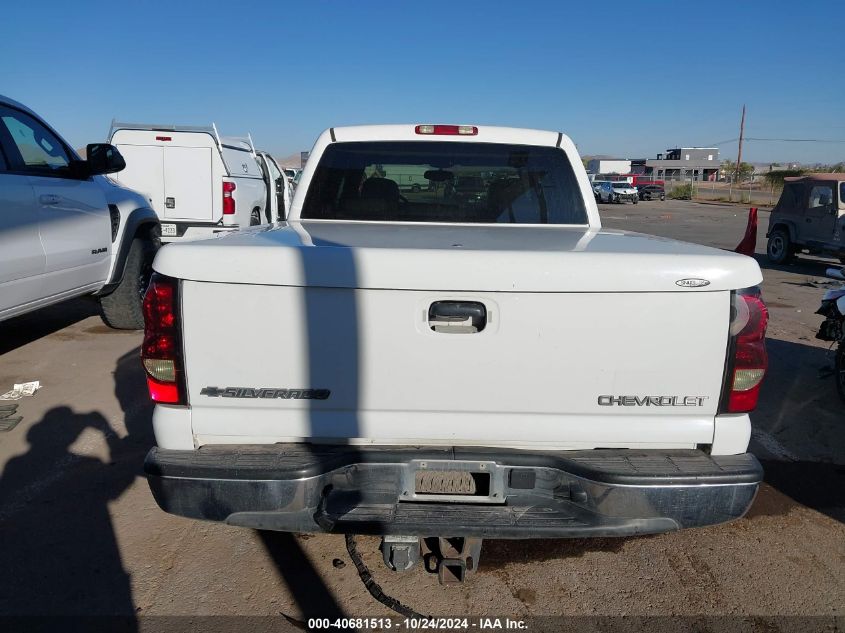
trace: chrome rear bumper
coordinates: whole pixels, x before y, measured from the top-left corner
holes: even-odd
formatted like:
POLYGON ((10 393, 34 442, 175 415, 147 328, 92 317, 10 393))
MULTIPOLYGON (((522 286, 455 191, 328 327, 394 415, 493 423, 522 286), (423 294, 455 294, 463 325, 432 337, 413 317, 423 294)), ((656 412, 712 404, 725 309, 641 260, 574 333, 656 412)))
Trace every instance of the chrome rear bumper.
POLYGON ((662 532, 721 523, 741 517, 751 507, 763 470, 752 454, 712 457, 698 450, 612 450, 541 452, 477 448, 337 446, 281 444, 262 446, 208 446, 195 451, 150 450, 144 467, 155 498, 162 510, 179 515, 259 529, 284 531, 501 538, 620 536, 662 532))

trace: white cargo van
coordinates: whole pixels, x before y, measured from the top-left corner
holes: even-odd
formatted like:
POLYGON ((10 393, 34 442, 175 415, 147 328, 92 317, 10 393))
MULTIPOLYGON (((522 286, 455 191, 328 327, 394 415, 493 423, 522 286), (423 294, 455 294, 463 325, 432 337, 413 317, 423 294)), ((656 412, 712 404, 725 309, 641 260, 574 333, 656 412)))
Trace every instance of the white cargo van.
POLYGON ((244 139, 219 136, 216 126, 200 127, 122 123, 113 120, 109 137, 126 161, 126 169, 115 175, 120 184, 142 193, 156 212, 161 222, 161 237, 163 242, 188 240, 212 236, 221 232, 266 223, 267 185, 250 137, 244 139))

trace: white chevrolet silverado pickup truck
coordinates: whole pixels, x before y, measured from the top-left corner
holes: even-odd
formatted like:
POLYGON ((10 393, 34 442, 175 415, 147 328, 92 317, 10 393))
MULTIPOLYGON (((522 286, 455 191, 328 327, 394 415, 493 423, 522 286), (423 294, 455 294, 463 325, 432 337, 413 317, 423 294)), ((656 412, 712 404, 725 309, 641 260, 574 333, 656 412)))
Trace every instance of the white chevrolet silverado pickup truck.
MULTIPOLYGON (((145 303, 146 328, 142 356, 155 409, 153 422, 158 446, 146 457, 145 472, 160 508, 179 515, 260 529, 383 535, 387 564, 402 570, 418 558, 421 537, 502 538, 625 536, 721 523, 743 516, 754 499, 763 471, 748 449, 752 411, 767 364, 764 339, 768 315, 757 287, 763 277, 754 259, 721 250, 602 227, 590 185, 572 140, 556 132, 477 126, 394 125, 333 128, 318 138, 293 199, 288 221, 206 241, 166 246, 158 253, 145 303), (382 166, 399 164, 424 173, 431 187, 402 192, 382 166), (484 190, 471 198, 448 195, 457 176, 483 179, 484 190), (231 336, 221 336, 219 323, 251 323, 231 336)), ((472 560, 458 550, 444 567, 473 569, 472 560)))

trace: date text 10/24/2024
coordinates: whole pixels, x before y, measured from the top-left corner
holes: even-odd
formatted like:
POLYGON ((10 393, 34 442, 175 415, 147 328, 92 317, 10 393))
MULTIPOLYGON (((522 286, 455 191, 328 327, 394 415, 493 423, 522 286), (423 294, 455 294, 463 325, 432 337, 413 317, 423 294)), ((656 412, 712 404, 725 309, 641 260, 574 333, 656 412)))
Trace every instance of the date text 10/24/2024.
POLYGON ((487 617, 479 618, 405 618, 397 620, 389 618, 339 618, 335 619, 321 618, 313 618, 308 620, 308 630, 344 630, 353 629, 388 630, 392 629, 416 631, 429 630, 527 630, 527 624, 524 620, 507 618, 487 617))

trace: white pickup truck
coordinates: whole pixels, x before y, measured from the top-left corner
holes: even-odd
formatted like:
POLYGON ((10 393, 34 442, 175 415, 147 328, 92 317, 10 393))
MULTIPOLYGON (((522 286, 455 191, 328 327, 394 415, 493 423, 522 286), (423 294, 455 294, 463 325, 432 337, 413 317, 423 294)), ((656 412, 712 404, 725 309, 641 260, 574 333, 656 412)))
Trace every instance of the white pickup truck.
POLYGON ((61 136, 31 110, 14 100, 0 96, 0 321, 8 319, 70 298, 89 295, 99 297, 105 322, 114 328, 137 329, 143 327, 142 296, 150 277, 152 260, 159 243, 159 223, 155 213, 140 194, 117 185, 109 176, 125 168, 124 160, 113 146, 105 144, 88 144, 86 160, 82 160, 61 136))
POLYGON ((115 176, 120 184, 143 193, 161 221, 161 238, 163 242, 187 241, 209 237, 241 228, 273 222, 277 219, 266 206, 273 203, 274 186, 265 176, 261 158, 257 155, 250 136, 244 138, 220 136, 215 125, 204 127, 124 123, 113 121, 109 136, 110 142, 118 148, 126 162, 126 168, 115 176))
POLYGON ((166 247, 154 261, 155 276, 145 300, 147 322, 142 356, 155 409, 153 421, 158 446, 147 457, 145 470, 158 505, 174 514, 260 529, 384 534, 388 551, 416 560, 418 537, 505 538, 625 536, 720 523, 741 517, 751 505, 763 473, 749 452, 750 418, 767 363, 764 341, 768 313, 756 287, 763 277, 755 260, 726 251, 602 227, 591 189, 573 142, 557 132, 477 126, 392 125, 334 128, 320 135, 306 166, 286 223, 212 240, 166 247), (405 193, 380 170, 385 164, 422 168, 432 188, 405 193), (447 195, 457 172, 482 179, 486 190, 470 199, 447 195), (220 322, 252 323, 234 336, 220 336, 220 322))

